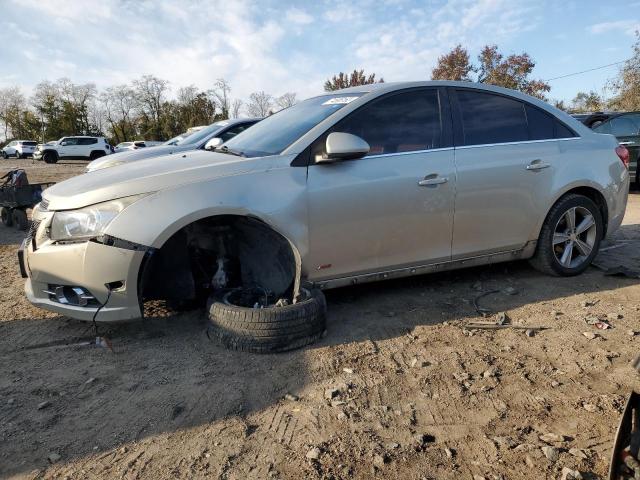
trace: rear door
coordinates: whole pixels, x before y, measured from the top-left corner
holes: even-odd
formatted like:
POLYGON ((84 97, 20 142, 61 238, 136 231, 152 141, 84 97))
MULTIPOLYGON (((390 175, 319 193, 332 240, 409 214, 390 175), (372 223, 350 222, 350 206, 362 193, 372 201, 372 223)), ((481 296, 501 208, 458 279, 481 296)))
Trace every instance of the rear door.
POLYGON ((519 249, 538 235, 534 231, 545 209, 552 189, 553 173, 560 158, 562 140, 555 137, 575 137, 574 133, 550 115, 534 106, 508 96, 472 89, 451 89, 455 130, 457 179, 452 254, 453 259, 519 249))
POLYGON ((371 101, 341 120, 311 146, 311 159, 324 152, 327 135, 333 131, 350 133, 359 136, 369 143, 371 150, 364 158, 327 164, 313 164, 308 167, 309 253, 310 279, 336 278, 426 263, 435 263, 450 260, 455 173, 451 140, 448 102, 436 88, 423 88, 391 93, 371 101))
POLYGON ((640 113, 629 113, 613 117, 592 129, 599 133, 605 133, 615 135, 621 145, 624 145, 628 149, 630 154, 629 163, 629 172, 631 180, 637 182, 638 180, 638 162, 640 155, 640 113))

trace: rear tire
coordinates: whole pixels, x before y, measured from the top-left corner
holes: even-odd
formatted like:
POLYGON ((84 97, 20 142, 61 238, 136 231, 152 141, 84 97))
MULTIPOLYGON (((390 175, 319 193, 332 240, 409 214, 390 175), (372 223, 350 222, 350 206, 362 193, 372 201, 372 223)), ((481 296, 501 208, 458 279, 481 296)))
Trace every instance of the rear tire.
POLYGON ((306 294, 306 298, 294 304, 280 307, 250 308, 233 305, 223 301, 211 301, 208 308, 210 321, 209 332, 221 342, 226 348, 248 352, 259 353, 281 352, 299 348, 317 341, 326 329, 326 303, 323 293, 319 290, 304 290, 300 292, 306 294))
POLYGON ((26 231, 29 226, 28 218, 25 210, 17 208, 13 210, 13 223, 18 230, 26 231))
POLYGON ((92 161, 102 157, 106 155, 105 152, 99 151, 93 151, 90 153, 89 160, 92 161))
POLYGON ((42 157, 43 161, 48 164, 53 164, 57 163, 58 159, 57 155, 56 155, 52 152, 45 152, 42 157))
POLYGON ((604 230, 602 216, 598 207, 592 200, 585 196, 576 194, 568 194, 557 201, 547 215, 539 236, 535 254, 529 261, 534 268, 546 274, 557 276, 572 276, 577 275, 585 271, 597 254, 604 230))
POLYGON ((2 222, 5 226, 10 227, 13 225, 13 215, 11 209, 4 207, 3 206, 0 212, 2 222))
POLYGON ((1 154, 2 154, 3 159, 7 159, 8 157, 8 156, 6 152, 7 151, 2 150, 1 154))

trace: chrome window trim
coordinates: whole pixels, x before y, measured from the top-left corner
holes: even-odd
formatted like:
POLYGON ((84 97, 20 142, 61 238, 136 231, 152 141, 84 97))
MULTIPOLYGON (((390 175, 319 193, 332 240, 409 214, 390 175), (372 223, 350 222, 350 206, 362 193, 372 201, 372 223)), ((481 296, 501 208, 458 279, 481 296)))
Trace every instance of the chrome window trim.
POLYGON ((578 140, 583 137, 577 136, 576 137, 560 138, 547 139, 535 140, 522 141, 512 142, 492 143, 488 144, 466 145, 458 146, 454 148, 458 149, 468 149, 482 147, 486 147, 504 145, 512 145, 525 144, 540 143, 560 141, 565 141, 578 140))
POLYGON ((455 147, 443 147, 441 148, 428 149, 411 151, 401 152, 382 154, 369 155, 362 158, 364 160, 371 158, 377 158, 393 156, 407 155, 412 154, 423 153, 443 151, 453 150, 455 147))

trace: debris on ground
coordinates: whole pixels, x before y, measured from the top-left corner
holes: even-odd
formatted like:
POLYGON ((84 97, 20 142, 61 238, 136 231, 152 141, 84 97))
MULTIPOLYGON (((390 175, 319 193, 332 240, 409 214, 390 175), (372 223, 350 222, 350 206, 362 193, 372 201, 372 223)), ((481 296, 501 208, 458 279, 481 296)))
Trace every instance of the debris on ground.
POLYGON ((590 340, 593 340, 599 337, 599 334, 592 332, 582 332, 583 336, 590 340))
POLYGON ((46 408, 50 406, 51 404, 51 402, 49 401, 44 401, 40 403, 39 403, 37 407, 38 410, 41 410, 46 408))
POLYGON ((552 462, 556 462, 559 458, 559 452, 558 448, 551 446, 545 446, 541 448, 541 449, 547 459, 552 462))
POLYGON ((317 461, 320 457, 322 453, 320 449, 317 447, 313 448, 307 452, 306 457, 308 460, 313 461, 317 461))
POLYGON ((299 400, 299 397, 293 394, 287 393, 284 397, 284 399, 288 401, 295 402, 299 400))

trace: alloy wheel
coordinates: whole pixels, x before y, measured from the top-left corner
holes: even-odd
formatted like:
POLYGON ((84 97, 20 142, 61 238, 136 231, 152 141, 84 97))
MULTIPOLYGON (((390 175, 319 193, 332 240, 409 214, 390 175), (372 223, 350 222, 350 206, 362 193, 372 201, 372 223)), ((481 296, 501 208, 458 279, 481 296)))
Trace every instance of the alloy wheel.
POLYGON ((576 268, 581 266, 585 262, 592 252, 596 242, 597 236, 597 228, 595 219, 589 210, 583 207, 577 206, 569 209, 561 216, 556 225, 553 237, 553 249, 556 260, 565 268, 576 268))

